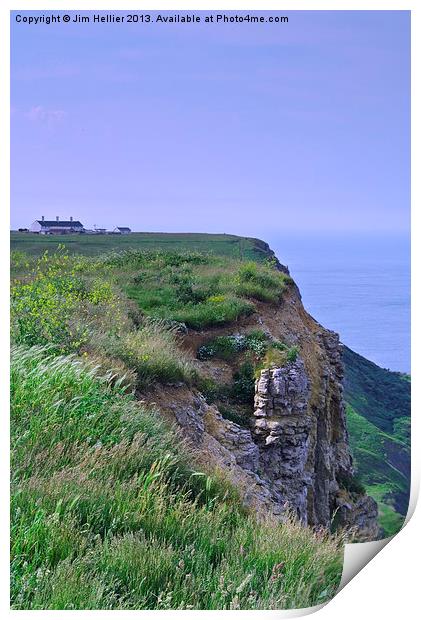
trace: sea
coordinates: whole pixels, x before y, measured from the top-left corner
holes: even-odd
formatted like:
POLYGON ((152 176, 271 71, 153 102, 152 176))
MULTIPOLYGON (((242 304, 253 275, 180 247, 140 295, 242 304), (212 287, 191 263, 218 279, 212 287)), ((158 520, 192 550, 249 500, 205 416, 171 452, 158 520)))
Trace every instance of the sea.
POLYGON ((279 260, 289 267, 291 275, 299 286, 304 304, 308 312, 322 325, 339 333, 342 342, 358 353, 382 367, 395 371, 410 373, 410 236, 399 235, 378 236, 364 235, 322 235, 316 233, 312 235, 300 235, 286 234, 267 239, 279 260))

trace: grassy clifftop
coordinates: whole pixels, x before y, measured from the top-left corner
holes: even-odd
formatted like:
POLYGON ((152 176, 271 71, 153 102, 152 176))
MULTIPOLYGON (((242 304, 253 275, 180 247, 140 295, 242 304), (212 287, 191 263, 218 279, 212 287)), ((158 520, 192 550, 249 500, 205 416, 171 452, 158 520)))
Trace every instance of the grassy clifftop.
POLYGON ((11 232, 11 249, 21 251, 31 255, 40 255, 47 249, 51 252, 55 251, 60 243, 64 242, 69 253, 75 253, 89 256, 93 256, 113 250, 117 251, 132 248, 138 250, 186 251, 207 253, 241 259, 248 259, 261 261, 273 255, 270 249, 266 243, 258 239, 226 234, 182 233, 133 233, 129 235, 79 235, 51 236, 11 232))

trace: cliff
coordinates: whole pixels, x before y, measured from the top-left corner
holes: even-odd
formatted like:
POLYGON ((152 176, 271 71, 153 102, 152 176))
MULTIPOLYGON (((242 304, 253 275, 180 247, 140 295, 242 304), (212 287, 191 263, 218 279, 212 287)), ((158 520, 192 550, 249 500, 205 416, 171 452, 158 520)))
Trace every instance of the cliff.
MULTIPOLYGON (((270 341, 280 341, 300 352, 295 358, 278 367, 271 365, 260 370, 256 379, 254 402, 245 405, 242 423, 227 419, 225 401, 204 396, 199 390, 180 385, 156 390, 144 398, 154 402, 169 419, 176 422, 190 442, 203 465, 210 470, 217 469, 236 485, 246 505, 251 505, 258 511, 265 514, 269 512, 279 518, 286 512, 293 512, 306 526, 345 527, 357 540, 373 540, 379 536, 376 502, 355 482, 343 396, 343 378, 342 347, 337 334, 322 327, 304 309, 298 288, 291 282, 278 304, 256 303, 257 311, 251 316, 238 320, 235 326, 206 330, 187 330, 183 337, 183 347, 195 353, 213 338, 235 334, 237 340, 259 328, 270 341)), ((229 362, 213 358, 196 362, 201 373, 220 386, 232 379, 235 369, 229 362)))
MULTIPOLYGON (((354 475, 344 407, 342 349, 337 335, 323 328, 304 310, 297 286, 264 242, 226 235, 132 234, 127 248, 123 236, 104 239, 108 252, 101 254, 94 236, 78 237, 72 251, 84 250, 86 256, 73 256, 63 249, 36 255, 52 246, 49 237, 34 242, 34 255, 17 252, 12 255, 11 325, 12 501, 12 604, 13 608, 176 609, 257 609, 306 608, 328 601, 338 589, 343 565, 343 536, 330 536, 331 530, 345 530, 347 539, 368 540, 378 537, 377 508, 354 475)), ((396 442, 391 445, 388 432, 381 435, 381 448, 393 450, 393 464, 408 430, 407 417, 392 421, 396 442)), ((355 452, 359 467, 366 452, 363 443, 371 407, 359 409, 361 434, 355 452)), ((360 359, 359 381, 351 380, 351 396, 358 407, 367 368, 360 359)))

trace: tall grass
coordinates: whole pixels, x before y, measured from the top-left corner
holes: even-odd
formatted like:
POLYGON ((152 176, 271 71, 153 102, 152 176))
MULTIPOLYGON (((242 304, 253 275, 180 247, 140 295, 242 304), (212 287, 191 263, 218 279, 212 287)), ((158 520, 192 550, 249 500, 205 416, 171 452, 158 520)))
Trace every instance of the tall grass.
MULTIPOLYGON (((179 348, 176 330, 163 321, 149 321, 140 315, 135 318, 140 327, 136 327, 130 302, 122 296, 114 279, 112 268, 124 259, 130 264, 150 260, 164 265, 181 259, 178 254, 147 253, 128 252, 128 256, 106 257, 102 259, 87 259, 83 257, 70 257, 62 248, 57 254, 49 255, 47 251, 43 256, 27 264, 33 268, 25 277, 14 280, 12 287, 12 340, 18 344, 35 345, 47 345, 56 353, 91 353, 97 358, 103 356, 104 352, 111 357, 114 365, 125 364, 136 376, 136 382, 139 387, 144 388, 156 382, 191 381, 195 376, 189 357, 179 348)), ((183 261, 199 261, 195 254, 183 254, 183 261)), ((17 270, 21 268, 23 258, 19 255, 15 257, 17 270)))
POLYGON ((12 348, 12 608, 19 609, 267 609, 310 606, 327 600, 334 594, 340 579, 342 560, 340 541, 322 533, 314 533, 291 521, 279 526, 270 519, 259 521, 244 511, 234 491, 223 481, 198 472, 176 432, 167 426, 155 411, 146 409, 125 391, 123 377, 102 376, 100 369, 73 356, 54 357, 48 348, 21 346, 12 348))
POLYGON ((140 328, 110 337, 109 334, 98 334, 92 345, 96 349, 102 349, 111 356, 121 360, 136 373, 138 387, 143 388, 157 381, 164 382, 180 382, 191 383, 196 375, 193 365, 188 355, 178 347, 178 341, 177 328, 169 325, 163 321, 157 320, 153 321, 144 321, 140 328))

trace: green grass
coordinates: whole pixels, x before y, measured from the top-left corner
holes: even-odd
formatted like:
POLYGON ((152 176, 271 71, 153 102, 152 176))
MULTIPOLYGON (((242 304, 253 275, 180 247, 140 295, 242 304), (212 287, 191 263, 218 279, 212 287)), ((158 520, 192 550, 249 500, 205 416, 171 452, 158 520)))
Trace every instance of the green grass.
POLYGON ((404 520, 409 493, 409 472, 405 469, 409 454, 408 447, 397 438, 382 431, 348 405, 347 414, 351 448, 354 458, 354 465, 367 491, 379 504, 379 523, 388 537, 400 529, 404 520), (401 456, 400 462, 396 462, 396 453, 401 456), (397 468, 401 465, 401 471, 397 468))
POLYGON ((333 537, 308 530, 291 521, 282 525, 256 519, 243 509, 234 490, 222 480, 196 471, 193 460, 174 430, 167 426, 153 409, 147 409, 124 390, 122 378, 100 375, 97 368, 74 356, 53 356, 46 348, 19 346, 12 347, 11 372, 12 449, 12 608, 19 609, 269 609, 306 607, 329 600, 338 588, 342 567, 342 543, 333 537))
POLYGON ((150 288, 146 288, 147 284, 136 286, 131 285, 126 288, 127 295, 138 303, 140 309, 149 316, 181 322, 194 329, 228 324, 243 316, 247 316, 254 312, 254 308, 252 304, 245 300, 240 299, 232 295, 209 296, 206 300, 197 303, 180 300, 175 289, 164 282, 159 281, 149 284, 150 288))
POLYGON ((408 417, 410 413, 411 387, 407 375, 389 371, 380 367, 344 346, 345 379, 344 384, 346 401, 361 415, 367 418, 381 430, 393 434, 393 427, 396 420, 402 417, 408 417))
MULTIPOLYGON (((269 519, 259 520, 244 508, 234 488, 220 476, 196 470, 195 457, 179 435, 161 419, 160 413, 134 399, 134 387, 147 391, 153 384, 204 382, 180 344, 185 326, 196 329, 233 322, 255 311, 255 303, 264 296, 278 301, 290 279, 265 261, 245 262, 232 253, 224 257, 182 249, 128 249, 91 257, 72 255, 60 247, 57 252, 31 256, 17 250, 12 255, 12 462, 12 605, 14 609, 261 609, 307 607, 332 598, 340 579, 342 564, 342 541, 325 533, 315 533, 290 520, 281 525, 269 519), (260 289, 240 294, 238 284, 252 282, 260 289)), ((233 402, 252 396, 254 366, 240 363, 229 391, 233 402)), ((256 354, 264 341, 255 334, 248 337, 248 353, 256 354)))
MULTIPOLYGON (((127 281, 126 294, 137 303, 141 311, 149 316, 181 322, 193 329, 200 329, 232 323, 255 312, 254 301, 278 302, 291 279, 270 265, 250 261, 243 263, 235 259, 224 258, 201 254, 189 255, 169 254, 147 254, 147 261, 142 254, 127 253, 126 278, 129 271, 132 275, 127 281)), ((113 262, 124 260, 124 253, 112 257, 113 262)), ((120 261, 118 267, 123 267, 120 261)))
MULTIPOLYGON (((142 317, 133 317, 133 311, 119 290, 112 271, 103 261, 89 260, 71 257, 62 249, 54 254, 45 253, 41 258, 30 261, 27 275, 13 280, 11 299, 12 338, 17 344, 36 345, 47 345, 57 353, 73 352, 96 357, 100 361, 106 355, 114 366, 123 364, 134 377, 134 382, 142 389, 158 382, 164 383, 183 381, 189 384, 195 375, 190 359, 179 347, 177 331, 174 326, 142 317)), ((19 255, 16 268, 19 273, 22 260, 19 255)))
POLYGON ((344 346, 344 363, 345 367, 344 394, 347 406, 350 443, 354 456, 358 473, 369 494, 375 498, 379 506, 379 522, 386 536, 394 534, 400 529, 406 515, 410 491, 410 378, 406 375, 383 369, 344 346))
MULTIPOLYGON (((21 339, 31 332, 33 340, 26 344, 42 343, 42 339, 51 340, 53 329, 60 336, 61 326, 60 313, 63 306, 65 330, 69 328, 68 322, 76 307, 83 306, 82 302, 97 304, 109 300, 101 298, 101 287, 108 286, 111 297, 113 286, 135 301, 140 311, 146 316, 182 323, 194 329, 230 324, 255 312, 255 302, 264 298, 268 301, 278 301, 291 280, 286 274, 279 272, 271 262, 242 261, 235 258, 224 257, 190 251, 126 249, 118 252, 112 251, 89 260, 83 257, 69 255, 62 247, 55 253, 51 254, 46 251, 40 258, 31 258, 19 251, 12 252, 12 271, 17 280, 12 290, 13 299, 16 307, 14 329, 21 332, 21 339), (248 289, 242 292, 242 284, 258 288, 254 291, 248 289), (50 325, 54 314, 56 323, 50 325), (37 328, 40 320, 42 329, 37 328), (97 280, 96 290, 93 282, 97 280)), ((85 341, 85 334, 76 334, 75 340, 85 341)), ((75 330, 70 328, 69 340, 75 330)))
POLYGON ((267 245, 259 240, 251 238, 239 237, 234 235, 194 233, 133 233, 129 235, 77 235, 53 236, 11 232, 11 249, 21 251, 30 255, 41 255, 47 249, 51 252, 55 251, 61 243, 65 243, 70 253, 91 256, 96 256, 114 250, 118 251, 133 248, 137 250, 157 250, 183 252, 187 248, 191 251, 210 253, 216 255, 240 259, 263 260, 271 256, 267 245))
MULTIPOLYGON (((226 418, 247 426, 253 399, 256 368, 295 362, 299 349, 269 339, 257 330, 237 338, 261 303, 278 304, 291 280, 274 268, 268 248, 257 240, 221 235, 173 235, 140 233, 126 237, 48 237, 12 234, 12 505, 12 605, 18 609, 272 609, 310 606, 332 598, 342 571, 342 547, 340 539, 309 530, 290 520, 282 525, 258 520, 244 510, 234 489, 218 475, 196 471, 195 456, 174 429, 165 424, 158 412, 135 400, 134 390, 165 389, 165 384, 181 382, 198 387, 226 418), (180 342, 193 331, 226 324, 228 334, 205 342, 214 352, 205 359, 223 359, 232 365, 233 381, 224 385, 200 375, 198 364, 180 342), (43 252, 53 250, 63 238, 71 251, 43 252)), ((345 349, 346 386, 351 443, 360 479, 379 504, 381 524, 387 534, 396 532, 402 521, 409 488, 409 414, 409 377, 387 372, 345 349)))
POLYGON ((190 358, 178 347, 177 330, 159 321, 147 321, 138 329, 114 336, 97 334, 94 351, 100 349, 112 358, 116 358, 120 360, 136 373, 137 381, 137 387, 144 388, 158 381, 163 383, 182 382, 189 384, 194 380, 197 374, 194 370, 190 358))

